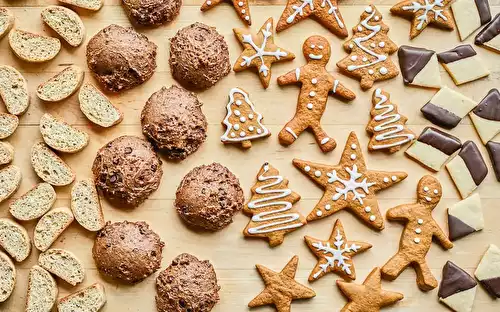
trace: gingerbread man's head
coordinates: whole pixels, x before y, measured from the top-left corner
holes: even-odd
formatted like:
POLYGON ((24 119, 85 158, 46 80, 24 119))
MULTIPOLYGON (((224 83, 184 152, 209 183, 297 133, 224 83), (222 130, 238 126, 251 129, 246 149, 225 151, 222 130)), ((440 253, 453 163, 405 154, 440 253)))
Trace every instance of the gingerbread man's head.
POLYGON ((312 36, 307 38, 303 45, 303 53, 308 63, 312 63, 324 66, 328 63, 331 55, 331 48, 329 43, 327 39, 321 36, 312 36))
POLYGON ((422 205, 427 206, 431 209, 434 209, 439 202, 442 196, 442 188, 440 182, 434 177, 429 175, 425 175, 427 176, 422 177, 419 182, 417 188, 417 202, 422 205))

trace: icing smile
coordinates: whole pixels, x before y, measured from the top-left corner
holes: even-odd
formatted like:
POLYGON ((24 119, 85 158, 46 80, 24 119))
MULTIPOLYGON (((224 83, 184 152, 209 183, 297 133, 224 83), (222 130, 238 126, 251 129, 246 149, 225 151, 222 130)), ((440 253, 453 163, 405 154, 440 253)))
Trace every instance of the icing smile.
POLYGON ((323 58, 323 55, 322 54, 316 55, 311 53, 310 55, 309 53, 309 58, 316 60, 319 60, 323 58))

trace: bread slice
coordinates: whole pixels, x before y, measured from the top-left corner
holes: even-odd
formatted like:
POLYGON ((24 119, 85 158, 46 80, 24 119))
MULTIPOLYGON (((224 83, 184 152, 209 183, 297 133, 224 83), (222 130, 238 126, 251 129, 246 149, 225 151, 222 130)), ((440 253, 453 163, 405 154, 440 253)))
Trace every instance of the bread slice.
POLYGON ((27 232, 25 228, 19 224, 9 219, 5 218, 0 218, 0 245, 15 261, 20 262, 26 259, 29 255, 31 251, 31 241, 27 232))
POLYGON ((6 113, 0 113, 0 139, 4 139, 10 136, 14 133, 17 128, 19 124, 19 120, 17 116, 15 115, 10 114, 6 113))
POLYGON ((90 84, 84 84, 79 91, 79 96, 80 108, 83 114, 92 122, 102 127, 110 127, 121 122, 123 118, 122 112, 110 102, 108 98, 94 86, 90 84))
POLYGON ((43 252, 47 250, 64 231, 73 221, 74 219, 73 215, 70 209, 65 207, 60 207, 52 210, 45 214, 38 222, 35 228, 33 238, 34 244, 37 249, 43 252))
POLYGON ((4 141, 0 141, 0 165, 5 165, 11 163, 14 157, 14 147, 9 143, 4 141))
POLYGON ((9 10, 6 8, 0 8, 0 39, 6 35, 12 28, 14 24, 15 19, 13 13, 9 10))
POLYGON ((59 0, 59 2, 60 2, 72 5, 78 7, 93 11, 97 11, 100 10, 103 5, 104 0, 59 0))
POLYGON ((22 177, 20 168, 14 165, 10 165, 0 170, 0 203, 14 194, 20 185, 22 177))
POLYGON ((85 274, 83 264, 79 261, 74 254, 66 250, 60 249, 49 249, 39 255, 39 259, 38 261, 40 266, 63 280, 74 286, 82 282, 84 279, 85 274))
POLYGON ((77 181, 73 186, 71 192, 71 208, 75 218, 81 226, 90 231, 97 231, 103 228, 105 224, 105 221, 97 191, 93 181, 94 180, 89 179, 77 181))
POLYGON ((53 205, 56 199, 56 193, 52 185, 45 183, 40 183, 23 195, 18 199, 11 203, 9 209, 12 216, 17 219, 23 221, 35 220, 44 215, 53 205))
POLYGON ((34 265, 29 272, 27 292, 25 312, 50 312, 57 299, 58 292, 58 288, 55 280, 50 273, 38 265, 34 265))
POLYGON ((39 177, 46 182, 54 186, 63 186, 71 184, 75 178, 75 174, 69 166, 43 142, 39 142, 34 144, 31 150, 31 163, 33 168, 39 177))
POLYGON ((59 312, 72 312, 76 311, 81 312, 97 312, 103 307, 106 302, 106 298, 105 291, 104 287, 100 283, 96 283, 83 289, 58 300, 57 307, 59 312))
POLYGON ((76 92, 81 85, 83 81, 84 77, 84 71, 80 67, 73 65, 67 67, 52 77, 47 81, 39 85, 37 89, 37 95, 40 99, 44 101, 55 102, 63 100, 69 97, 76 92))
POLYGON ((65 122, 56 118, 50 114, 46 113, 40 118, 40 131, 45 142, 48 145, 52 148, 58 151, 70 153, 74 153, 79 151, 86 147, 89 141, 89 135, 85 132, 77 129, 65 122))
POLYGON ((61 48, 61 43, 59 39, 41 35, 17 29, 13 29, 9 34, 9 43, 11 48, 16 55, 16 56, 25 61, 37 63, 51 60, 58 54, 61 48))
POLYGON ((5 105, 8 112, 14 115, 21 115, 28 109, 30 102, 30 98, 29 96, 27 82, 20 72, 10 66, 4 65, 0 65, 0 95, 5 105))
POLYGON ((71 10, 62 6, 47 6, 41 13, 42 20, 59 35, 69 44, 74 47, 78 46, 83 42, 85 35, 85 28, 83 23, 78 14, 71 10))
POLYGON ((0 251, 0 303, 6 301, 10 296, 14 289, 16 282, 16 270, 14 264, 6 254, 0 251))

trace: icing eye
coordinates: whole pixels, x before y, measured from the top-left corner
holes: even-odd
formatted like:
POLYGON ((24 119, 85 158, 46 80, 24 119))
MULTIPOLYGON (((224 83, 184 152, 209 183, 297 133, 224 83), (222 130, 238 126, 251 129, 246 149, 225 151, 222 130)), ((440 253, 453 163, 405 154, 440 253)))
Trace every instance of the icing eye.
POLYGON ((321 45, 318 46, 319 49, 323 49, 323 46, 321 45))
POLYGON ((313 43, 310 47, 310 48, 314 49, 316 47, 313 43))

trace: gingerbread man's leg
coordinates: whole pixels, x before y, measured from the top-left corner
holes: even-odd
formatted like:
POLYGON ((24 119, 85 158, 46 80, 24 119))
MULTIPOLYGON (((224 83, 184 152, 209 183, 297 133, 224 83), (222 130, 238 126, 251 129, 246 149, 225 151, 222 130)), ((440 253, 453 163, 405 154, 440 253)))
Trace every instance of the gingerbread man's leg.
POLYGON ((316 123, 311 125, 310 127, 313 132, 314 135, 316 140, 322 151, 326 153, 331 151, 336 147, 336 143, 334 139, 328 136, 325 131, 321 127, 319 122, 316 123))
POLYGON ((393 280, 397 278, 408 266, 410 263, 406 256, 402 253, 399 251, 396 255, 391 258, 382 268, 381 271, 384 278, 389 280, 393 280))
POLYGON ((285 126, 280 132, 278 136, 280 143, 285 146, 291 145, 305 129, 309 127, 307 120, 304 120, 295 116, 292 120, 288 122, 285 126))
POLYGON ((419 288, 423 291, 429 291, 437 287, 438 286, 438 282, 437 281, 430 270, 427 264, 425 259, 422 259, 415 263, 414 264, 415 269, 417 276, 417 284, 419 288))

